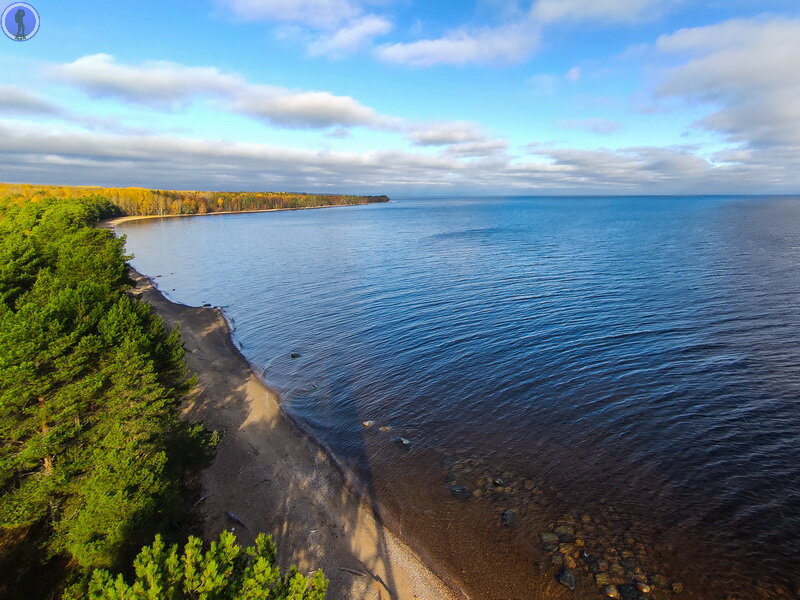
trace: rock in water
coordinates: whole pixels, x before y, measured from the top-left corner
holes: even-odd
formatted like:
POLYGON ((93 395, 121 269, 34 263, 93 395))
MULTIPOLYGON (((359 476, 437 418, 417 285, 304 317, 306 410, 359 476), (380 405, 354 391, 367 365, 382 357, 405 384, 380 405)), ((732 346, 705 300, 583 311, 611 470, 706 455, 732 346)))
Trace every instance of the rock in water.
POLYGON ((400 436, 400 437, 395 438, 395 441, 402 446, 410 449, 411 445, 412 447, 412 442, 406 438, 400 436))
POLYGON ((290 356, 292 359, 296 359, 300 357, 300 354, 296 352, 294 352, 290 354, 290 356))
POLYGON ((226 512, 226 516, 232 521, 237 524, 246 529, 248 529, 246 525, 234 514, 231 512, 226 512))
POLYGON ((369 420, 367 421, 363 421, 362 424, 365 428, 371 428, 375 423, 375 421, 369 420))
POLYGON ((603 592, 607 598, 618 599, 621 597, 619 592, 616 586, 611 583, 603 588, 603 592))
POLYGON ((557 577, 558 582, 566 587, 571 590, 574 590, 576 586, 576 577, 574 572, 569 568, 565 566, 561 568, 558 572, 557 577))
POLYGON ((471 497, 471 492, 469 488, 465 486, 459 485, 454 485, 450 487, 451 494, 457 499, 462 500, 466 500, 471 497))
POLYGON ((517 515, 515 511, 511 509, 502 511, 501 516, 501 522, 503 526, 510 527, 514 527, 517 523, 517 515))

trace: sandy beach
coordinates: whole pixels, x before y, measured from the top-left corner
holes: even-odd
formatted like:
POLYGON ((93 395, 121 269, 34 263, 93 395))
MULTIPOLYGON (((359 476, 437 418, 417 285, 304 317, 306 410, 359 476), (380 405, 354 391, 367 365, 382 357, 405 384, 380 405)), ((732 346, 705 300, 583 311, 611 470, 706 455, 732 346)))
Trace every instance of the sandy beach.
POLYGON ((330 580, 328 598, 362 600, 443 600, 467 598, 455 580, 442 580, 450 575, 435 571, 436 565, 424 564, 414 549, 390 531, 379 510, 323 448, 282 411, 279 396, 257 377, 232 341, 230 329, 221 310, 214 308, 197 308, 173 303, 162 295, 148 278, 132 270, 137 286, 133 292, 153 306, 170 328, 179 326, 183 336, 187 363, 199 383, 184 405, 183 417, 224 433, 213 464, 201 474, 205 498, 199 505, 206 538, 215 537, 221 530, 233 528, 243 543, 250 543, 258 532, 272 533, 278 545, 282 565, 296 564, 304 573, 322 568, 330 580), (231 515, 246 525, 236 524, 231 515))
POLYGON ((287 208, 279 208, 252 210, 228 211, 219 211, 203 213, 189 214, 144 215, 128 215, 102 221, 98 226, 112 229, 118 225, 128 222, 141 220, 156 219, 191 217, 199 217, 238 214, 246 214, 289 211, 310 210, 358 206, 368 205, 372 203, 354 203, 352 204, 345 204, 287 208))

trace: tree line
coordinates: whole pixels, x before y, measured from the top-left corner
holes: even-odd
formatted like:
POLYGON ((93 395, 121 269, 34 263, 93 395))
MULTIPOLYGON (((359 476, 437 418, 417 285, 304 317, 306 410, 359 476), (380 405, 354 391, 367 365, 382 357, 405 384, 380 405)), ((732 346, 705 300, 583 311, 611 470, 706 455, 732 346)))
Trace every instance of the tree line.
POLYGON ((0 198, 0 597, 11 599, 256 598, 316 600, 324 596, 325 581, 321 574, 309 579, 293 570, 283 575, 275 566, 275 550, 268 538, 259 539, 255 547, 242 551, 226 537, 203 553, 199 539, 188 539, 180 526, 188 514, 187 474, 199 469, 212 455, 218 437, 201 426, 178 419, 179 404, 194 382, 187 372, 179 331, 169 331, 150 307, 128 293, 133 284, 128 275, 123 240, 93 226, 97 221, 124 213, 114 194, 72 198, 39 195, 0 198), (204 570, 221 553, 231 558, 226 564, 204 570), (182 554, 173 546, 169 550, 158 533, 174 543, 187 542, 182 554), (193 559, 199 572, 185 571, 193 559))
POLYGON ((229 192, 152 190, 141 188, 112 188, 32 185, 28 184, 0 184, 0 198, 18 202, 24 202, 44 198, 75 199, 99 195, 113 203, 120 210, 122 215, 185 215, 277 209, 287 209, 386 202, 390 199, 386 196, 332 195, 280 192, 229 192))

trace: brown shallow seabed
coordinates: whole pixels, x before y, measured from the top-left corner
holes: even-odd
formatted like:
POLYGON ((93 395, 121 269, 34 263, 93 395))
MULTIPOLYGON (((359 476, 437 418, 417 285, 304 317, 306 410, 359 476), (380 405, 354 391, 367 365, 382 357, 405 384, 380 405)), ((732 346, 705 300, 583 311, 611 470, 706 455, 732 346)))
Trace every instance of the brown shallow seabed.
POLYGON ((183 418, 204 423, 208 428, 224 432, 214 462, 201 476, 206 499, 199 505, 205 538, 214 538, 224 529, 234 529, 242 543, 250 543, 259 531, 274 535, 283 567, 296 563, 304 574, 322 567, 330 580, 328 598, 362 600, 406 599, 433 600, 464 599, 468 596, 459 590, 459 580, 423 561, 414 549, 391 532, 370 498, 336 464, 325 449, 308 436, 281 410, 278 396, 251 371, 250 366, 232 342, 228 325, 219 309, 187 307, 167 300, 147 277, 130 270, 137 284, 134 292, 152 305, 170 329, 180 325, 189 369, 198 376, 198 386, 183 407, 183 418), (247 526, 243 529, 226 515, 232 513, 247 526))

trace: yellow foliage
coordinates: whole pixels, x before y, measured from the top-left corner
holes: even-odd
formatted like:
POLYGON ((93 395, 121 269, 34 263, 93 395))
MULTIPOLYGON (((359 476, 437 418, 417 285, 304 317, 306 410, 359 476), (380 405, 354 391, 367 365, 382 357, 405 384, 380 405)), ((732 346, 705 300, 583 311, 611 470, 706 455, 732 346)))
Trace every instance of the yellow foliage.
POLYGON ((232 212, 287 208, 298 208, 333 205, 360 204, 389 201, 387 196, 326 195, 280 192, 226 192, 153 190, 142 188, 109 188, 84 186, 51 186, 28 184, 0 184, 0 199, 20 203, 45 198, 56 198, 71 199, 93 196, 100 196, 114 203, 127 215, 153 215, 202 214, 216 212, 232 212))

